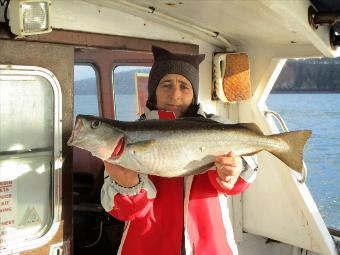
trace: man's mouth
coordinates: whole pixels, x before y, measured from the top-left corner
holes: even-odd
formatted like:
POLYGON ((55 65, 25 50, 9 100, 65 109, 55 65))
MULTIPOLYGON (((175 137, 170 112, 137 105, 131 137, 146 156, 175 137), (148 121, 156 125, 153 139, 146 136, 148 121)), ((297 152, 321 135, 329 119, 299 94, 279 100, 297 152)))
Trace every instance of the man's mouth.
POLYGON ((166 104, 167 106, 168 107, 172 109, 177 109, 181 107, 178 105, 170 104, 166 104))

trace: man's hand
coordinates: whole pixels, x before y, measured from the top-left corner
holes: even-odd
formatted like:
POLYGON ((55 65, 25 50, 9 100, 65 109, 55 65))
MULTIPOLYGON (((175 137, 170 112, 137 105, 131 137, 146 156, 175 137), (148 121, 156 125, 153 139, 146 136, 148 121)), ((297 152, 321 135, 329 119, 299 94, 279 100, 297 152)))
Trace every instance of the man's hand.
POLYGON ((232 150, 225 155, 217 156, 214 161, 217 169, 217 181, 221 187, 230 190, 233 188, 242 170, 243 166, 242 162, 242 158, 238 156, 234 156, 234 154, 232 150))
POLYGON ((104 160, 105 170, 107 173, 115 182, 121 186, 128 188, 132 187, 138 184, 139 180, 138 173, 129 169, 122 167, 121 166, 112 164, 104 160))

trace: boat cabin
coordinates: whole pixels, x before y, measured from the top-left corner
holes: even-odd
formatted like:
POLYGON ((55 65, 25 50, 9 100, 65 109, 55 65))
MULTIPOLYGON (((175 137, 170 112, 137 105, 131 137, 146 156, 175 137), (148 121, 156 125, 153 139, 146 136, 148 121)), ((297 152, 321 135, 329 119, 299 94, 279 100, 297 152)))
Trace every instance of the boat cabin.
MULTIPOLYGON (((100 203, 100 194, 104 170, 103 162, 85 151, 67 146, 77 114, 90 114, 112 119, 131 121, 138 119, 143 112, 147 93, 148 74, 153 62, 151 46, 156 45, 178 53, 207 55, 200 67, 199 101, 205 112, 219 115, 235 123, 255 122, 264 134, 273 134, 285 129, 279 125, 282 117, 267 107, 266 101, 287 59, 314 58, 334 58, 340 56, 340 2, 323 0, 221 0, 207 1, 173 0, 162 1, 146 0, 0 0, 0 254, 44 254, 55 255, 84 254, 116 254, 125 223, 115 219, 105 212, 100 203)), ((259 152, 256 157, 258 169, 257 179, 246 192, 229 198, 228 204, 239 254, 269 255, 278 254, 292 255, 303 254, 336 255, 339 250, 339 231, 328 229, 306 184, 308 164, 300 175, 267 152, 259 152)))

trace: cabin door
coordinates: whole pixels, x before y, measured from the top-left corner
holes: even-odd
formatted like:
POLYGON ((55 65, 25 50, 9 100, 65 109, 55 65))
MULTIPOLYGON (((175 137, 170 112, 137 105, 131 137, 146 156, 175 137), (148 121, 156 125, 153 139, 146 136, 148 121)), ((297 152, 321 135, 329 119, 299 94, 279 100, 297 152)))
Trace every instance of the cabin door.
MULTIPOLYGON (((87 48, 75 48, 74 82, 74 108, 73 112, 74 118, 79 114, 85 114, 99 116, 111 119, 130 120, 135 120, 139 118, 137 105, 139 95, 143 96, 146 88, 147 75, 152 61, 152 56, 150 52, 115 50, 87 48), (137 84, 145 85, 139 90, 137 84)), ((74 222, 74 254, 92 254, 96 252, 103 254, 113 254, 117 252, 124 226, 124 222, 119 221, 105 212, 100 203, 100 191, 103 183, 104 169, 103 162, 86 151, 73 147, 73 176, 74 208, 73 212, 74 222)))
POLYGON ((0 254, 57 254, 62 255, 71 254, 72 228, 72 175, 71 171, 72 159, 71 149, 66 145, 73 124, 72 120, 73 98, 73 73, 74 51, 72 47, 47 43, 7 40, 0 40, 0 189, 0 254))

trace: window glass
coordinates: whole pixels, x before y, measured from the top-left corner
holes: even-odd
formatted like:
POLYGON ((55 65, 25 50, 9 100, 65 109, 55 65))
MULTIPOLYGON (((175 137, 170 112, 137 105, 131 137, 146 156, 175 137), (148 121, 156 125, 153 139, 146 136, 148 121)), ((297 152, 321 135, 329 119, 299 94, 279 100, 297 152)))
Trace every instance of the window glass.
POLYGON ((0 73, 0 186, 0 250, 12 244, 17 246, 21 242, 37 238, 44 234, 50 227, 53 216, 53 187, 54 139, 54 93, 50 82, 41 76, 31 75, 13 75, 0 73))
POLYGON ((150 71, 151 67, 135 66, 117 66, 113 71, 114 94, 115 110, 115 117, 117 120, 130 121, 136 120, 143 113, 144 109, 145 102, 147 98, 147 87, 148 75, 150 71))
POLYGON ((99 108, 97 86, 97 81, 95 69, 90 65, 80 65, 76 64, 74 68, 74 116, 75 118, 78 114, 99 115, 99 108))
POLYGON ((339 74, 340 58, 331 59, 327 58, 319 58, 317 59, 293 60, 287 61, 273 88, 272 92, 269 96, 267 102, 268 107, 281 115, 290 130, 305 129, 311 129, 313 133, 306 145, 304 152, 304 158, 308 170, 308 174, 306 182, 325 221, 328 226, 340 229, 340 191, 339 187, 340 179, 340 127, 339 123, 340 117, 340 83, 339 74))

